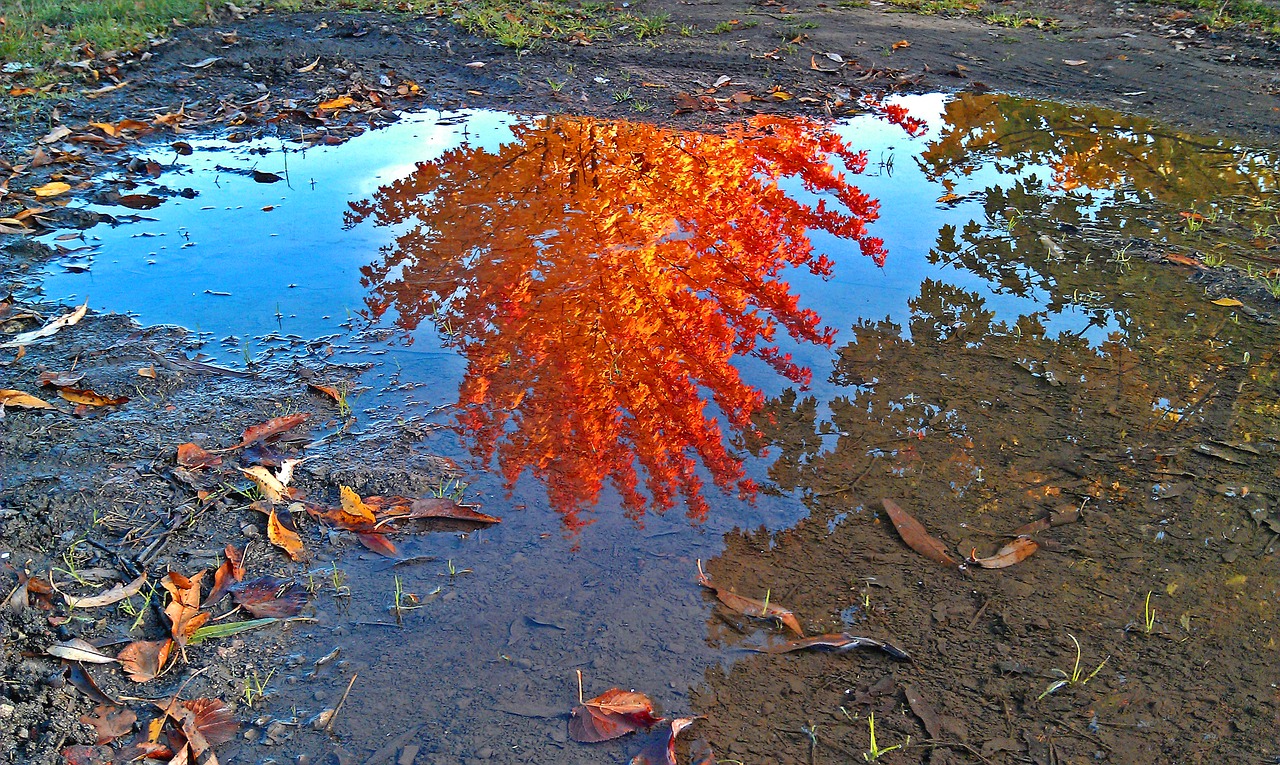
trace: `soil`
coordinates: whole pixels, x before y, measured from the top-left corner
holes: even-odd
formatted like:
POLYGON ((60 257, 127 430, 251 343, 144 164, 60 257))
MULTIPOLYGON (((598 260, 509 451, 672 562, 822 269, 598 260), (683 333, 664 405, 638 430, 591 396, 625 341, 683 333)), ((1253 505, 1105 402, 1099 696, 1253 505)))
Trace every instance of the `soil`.
MULTIPOLYGON (((947 526, 952 546, 994 547, 987 536, 1032 519, 1047 500, 1086 507, 1084 522, 1046 532, 1042 557, 1072 554, 1072 566, 999 572, 941 567, 896 544, 890 524, 843 521, 844 514, 877 514, 875 498, 901 495, 900 465, 833 464, 807 468, 811 490, 836 492, 799 525, 777 536, 734 533, 708 570, 718 582, 783 582, 773 595, 805 617, 810 632, 852 630, 909 645, 913 660, 904 664, 873 652, 765 656, 709 671, 693 698, 699 729, 721 757, 746 762, 849 762, 866 752, 867 713, 874 712, 881 747, 912 740, 911 750, 884 755, 889 762, 1185 762, 1274 761, 1280 716, 1267 539, 1218 493, 1196 490, 1155 509, 1139 477, 1174 460, 1206 486, 1248 479, 1278 493, 1274 452, 1259 455, 1254 469, 1193 454, 1193 444, 1230 436, 1232 410, 1212 410, 1198 431, 1151 431, 1131 403, 1114 406, 1108 426, 1078 417, 1080 391, 1050 384, 1010 361, 1021 349, 987 347, 941 362, 926 351, 893 355, 888 331, 876 363, 906 379, 952 375, 966 384, 943 397, 971 403, 970 421, 1006 417, 999 427, 973 433, 973 452, 1007 455, 1003 475, 973 492, 988 512, 965 526, 948 513, 946 475, 919 472, 902 503, 930 527, 947 526), (1037 698, 1076 659, 1070 633, 1080 639, 1084 675, 1112 656, 1096 679, 1037 698), (1158 627, 1142 629, 1144 594, 1181 599, 1177 615, 1160 606, 1158 627), (1222 603, 1203 578, 1237 583, 1238 598, 1222 603), (1151 540, 1167 528, 1175 548, 1150 552, 1151 540)), ((254 14, 176 33, 118 74, 129 85, 93 98, 29 105, 11 99, 3 118, 3 156, 16 165, 52 126, 185 112, 185 130, 295 134, 298 129, 345 135, 393 118, 388 109, 486 107, 526 113, 554 111, 695 127, 733 122, 755 111, 845 115, 862 92, 993 91, 1091 103, 1265 145, 1280 139, 1280 43, 1239 30, 1207 31, 1163 7, 1104 2, 1002 3, 999 9, 1059 18, 1054 30, 1000 28, 973 18, 891 13, 886 9, 648 0, 640 11, 670 14, 667 33, 651 41, 603 40, 518 54, 462 32, 446 19, 356 13, 254 14), (319 100, 387 90, 381 107, 313 119, 319 100), (699 99, 736 92, 757 97, 743 105, 699 99), (718 36, 705 31, 729 20, 750 21, 718 36), (420 86, 420 94, 395 92, 406 81, 420 86)), ((36 392, 40 371, 81 369, 94 390, 133 399, 119 409, 52 415, 8 408, 0 425, 0 515, 6 581, 55 569, 123 571, 151 541, 161 544, 144 566, 154 574, 216 566, 223 544, 262 538, 263 522, 238 495, 202 502, 172 463, 175 443, 233 444, 246 426, 286 413, 306 412, 316 435, 341 426, 330 401, 305 389, 301 379, 355 380, 360 370, 332 366, 321 346, 282 342, 252 378, 157 368, 153 380, 137 370, 200 348, 203 339, 177 327, 140 327, 125 316, 90 315, 73 328, 35 345, 4 371, 5 387, 36 392)), ((51 765, 68 744, 94 744, 93 730, 79 720, 95 706, 43 649, 73 636, 115 641, 133 621, 121 613, 70 621, 63 605, 44 610, 37 602, 4 612, 0 761, 51 765)), ((447 460, 402 456, 418 434, 392 428, 365 443, 359 460, 331 450, 323 469, 298 471, 297 487, 327 500, 337 479, 364 492, 418 494, 452 473, 447 460)), ((269 640, 249 632, 214 648, 190 648, 205 673, 178 672, 149 693, 236 698, 246 680, 222 669, 249 655, 290 654, 288 630, 269 640)), ((31 272, 52 255, 49 249, 5 236, 2 280, 14 309, 54 317, 69 307, 43 304, 31 272)), ((954 442, 922 441, 919 462, 945 465, 954 455, 954 442)), ((708 626, 711 642, 735 645, 742 625, 714 617, 708 626)), ((137 693, 115 673, 89 670, 112 697, 137 693)), ((1165 269, 1154 289, 1195 293, 1183 273, 1165 269)), ((283 572, 283 558, 252 559, 250 575, 283 572)), ((1074 348, 1045 345, 1042 357, 1071 367, 1074 348)), ((88 228, 94 218, 59 209, 58 224, 88 228)), ((44 168, 12 182, 23 189, 49 179, 44 168)), ((5 321, 5 332, 30 330, 37 320, 5 321)), ((1199 275, 1220 291, 1225 278, 1199 275)))

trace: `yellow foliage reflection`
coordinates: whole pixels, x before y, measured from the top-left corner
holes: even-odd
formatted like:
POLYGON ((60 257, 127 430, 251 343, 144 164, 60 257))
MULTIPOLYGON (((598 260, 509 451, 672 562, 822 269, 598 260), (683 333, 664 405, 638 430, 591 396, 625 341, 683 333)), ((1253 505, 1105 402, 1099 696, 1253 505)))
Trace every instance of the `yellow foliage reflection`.
POLYGON ((662 512, 682 497, 693 519, 708 512, 697 471, 700 462, 720 489, 755 492, 708 402, 713 402, 737 438, 752 433, 751 416, 763 406, 762 393, 744 382, 731 362, 736 355, 753 355, 802 386, 811 374, 779 349, 780 330, 801 342, 830 345, 835 335, 812 310, 802 309, 783 275, 791 267, 827 276, 833 263, 814 251, 807 232, 816 228, 859 243, 863 253, 883 263, 882 243, 865 232, 878 207, 829 163, 837 156, 850 171, 861 172, 866 159, 815 122, 766 118, 721 135, 666 130, 642 124, 556 117, 514 127, 515 139, 494 152, 463 145, 353 205, 347 222, 397 227, 398 235, 363 273, 375 317, 394 307, 399 325, 409 329, 430 318, 467 360, 457 423, 480 460, 497 462, 509 486, 527 469, 547 484, 551 500, 571 530, 585 524, 578 512, 594 503, 607 480, 619 491, 629 516, 640 517, 648 505, 662 512), (825 198, 812 206, 791 199, 776 181, 791 176, 825 198))

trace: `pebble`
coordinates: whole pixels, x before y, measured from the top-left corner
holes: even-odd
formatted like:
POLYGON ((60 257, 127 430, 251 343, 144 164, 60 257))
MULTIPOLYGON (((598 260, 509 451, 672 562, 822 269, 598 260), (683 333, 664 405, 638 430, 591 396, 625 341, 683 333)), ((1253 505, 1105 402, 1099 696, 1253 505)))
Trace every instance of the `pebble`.
POLYGON ((493 757, 494 751, 492 747, 486 746, 479 749, 476 753, 477 757, 482 760, 487 760, 493 757))
POLYGON ((551 731, 549 733, 550 738, 557 743, 566 743, 568 739, 567 732, 557 727, 551 731))
POLYGON ((247 538, 252 539, 260 537, 262 532, 255 524, 247 524, 241 528, 242 535, 247 538))
POLYGON ((397 760, 397 765, 413 765, 420 748, 417 744, 412 744, 404 747, 397 760))
POLYGON ((252 727, 245 730, 242 735, 245 740, 249 742, 253 742, 259 739, 261 735, 261 731, 252 727))
POLYGON ((12 717, 16 711, 16 707, 11 704, 5 703, 0 705, 0 719, 8 719, 12 717))

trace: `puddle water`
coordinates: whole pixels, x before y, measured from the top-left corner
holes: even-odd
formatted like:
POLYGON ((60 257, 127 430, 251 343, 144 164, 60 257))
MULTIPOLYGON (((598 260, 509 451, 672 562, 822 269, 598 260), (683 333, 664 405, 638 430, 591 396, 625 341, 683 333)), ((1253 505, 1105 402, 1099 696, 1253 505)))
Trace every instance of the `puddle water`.
MULTIPOLYGON (((192 156, 152 155, 169 169, 148 185, 109 196, 93 206, 121 221, 88 230, 86 243, 43 277, 46 295, 196 329, 222 363, 270 362, 306 351, 369 367, 353 405, 367 426, 414 417, 434 427, 415 448, 471 465, 465 494, 505 520, 486 531, 417 537, 402 552, 427 558, 408 566, 349 551, 336 561, 355 596, 338 601, 321 585, 315 626, 298 630, 298 658, 277 670, 270 710, 302 719, 332 704, 359 672, 336 730, 344 751, 389 763, 415 745, 423 762, 624 762, 639 748, 629 740, 590 747, 567 742, 562 717, 577 697, 575 670, 583 670, 590 695, 614 685, 648 691, 672 715, 713 713, 734 758, 762 757, 730 715, 786 695, 761 679, 779 675, 741 649, 762 639, 756 627, 726 616, 694 582, 699 558, 716 581, 795 607, 810 632, 864 629, 930 651, 914 634, 894 634, 869 598, 919 564, 879 522, 872 498, 898 496, 956 548, 992 548, 986 533, 1012 528, 1061 503, 1104 508, 1080 545, 1081 567, 1103 589, 1116 583, 1096 570, 1107 536, 1137 545, 1193 538, 1216 565, 1240 559, 1247 585, 1215 571, 1204 582, 1184 551, 1142 549, 1161 577, 1148 588, 1185 594, 1178 608, 1225 631, 1270 617, 1277 579, 1257 556, 1274 521, 1280 406, 1276 329, 1233 304, 1216 304, 1181 269, 1149 259, 1168 254, 1236 265, 1280 293, 1277 153, 1172 132, 1112 113, 998 96, 907 97, 898 102, 929 126, 920 136, 871 115, 828 126, 770 117, 715 136, 582 118, 525 119, 493 113, 419 114, 335 148, 197 141, 192 156), (386 613, 397 582, 427 599, 396 628, 386 613), (338 645, 345 663, 309 666, 338 645)), ((267 730, 277 747, 229 744, 226 761, 327 754, 333 742, 304 725, 267 730)), ((1023 580, 1060 597, 1058 612, 1085 610, 1067 572, 1039 571, 1023 580)), ((971 588, 958 579, 930 597, 971 588)))

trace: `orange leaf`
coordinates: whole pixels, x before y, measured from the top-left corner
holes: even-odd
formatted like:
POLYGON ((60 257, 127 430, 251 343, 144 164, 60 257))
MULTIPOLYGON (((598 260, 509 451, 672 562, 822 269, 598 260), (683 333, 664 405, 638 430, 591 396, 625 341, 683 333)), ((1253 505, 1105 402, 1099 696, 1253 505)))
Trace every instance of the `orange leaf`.
POLYGON ((33 409, 50 409, 54 408, 51 404, 35 397, 17 390, 4 389, 0 389, 0 406, 33 409))
POLYGON ((365 504, 354 490, 346 486, 340 486, 342 508, 343 512, 369 524, 377 523, 373 510, 365 504))
POLYGON ((354 99, 349 96, 346 95, 321 103, 318 108, 322 110, 334 110, 346 108, 354 104, 354 99))
POLYGON ((159 641, 134 641, 120 651, 117 657, 126 675, 132 680, 139 683, 147 682, 158 676, 166 664, 174 644, 174 640, 167 639, 159 641))
POLYGON ((569 734, 576 742, 593 743, 612 739, 642 729, 649 729, 663 719, 654 716, 652 702, 642 693, 612 688, 599 696, 587 701, 573 709, 569 723, 569 734))
POLYGON ((803 637, 804 632, 794 613, 773 603, 769 603, 742 596, 714 585, 706 574, 702 572, 700 562, 698 584, 714 591, 718 599, 726 606, 737 613, 750 617, 776 619, 797 635, 803 637))
POLYGON ((64 182, 51 182, 31 189, 32 193, 41 198, 48 198, 61 195, 71 190, 71 186, 64 182))
POLYGON ((891 500, 882 498, 884 508, 904 542, 915 551, 933 560, 946 565, 953 565, 957 562, 946 552, 946 547, 942 542, 928 534, 922 524, 891 500))
POLYGON ((895 51, 901 49, 907 48, 911 46, 911 43, 907 40, 901 40, 896 42, 891 45, 891 50, 895 51))
POLYGON ((201 571, 196 576, 189 578, 171 570, 161 581, 163 587, 170 593, 171 599, 164 612, 170 621, 172 638, 181 646, 185 647, 189 636, 208 620, 209 614, 200 612, 200 583, 205 571, 201 571))
POLYGON ((80 390, 68 388, 60 388, 57 392, 60 397, 72 403, 94 407, 117 406, 126 403, 131 399, 127 397, 110 397, 102 395, 90 390, 80 390))
POLYGON ((196 444, 188 442, 180 445, 177 450, 177 461, 179 465, 189 468, 201 468, 217 466, 222 463, 222 457, 211 454, 196 444))
MULTIPOLYGON (((268 516, 267 535, 270 542, 280 548, 294 561, 301 561, 306 557, 302 541, 296 531, 284 523, 273 507, 268 516)), ((283 517, 289 518, 287 511, 283 517)), ((287 522, 292 525, 291 518, 287 522)))
POLYGON ((394 558, 398 557, 398 550, 390 540, 382 533, 369 531, 365 532, 357 531, 357 536, 362 544, 367 548, 387 557, 394 558))
POLYGON ((201 608, 206 608, 217 603, 232 586, 234 582, 242 581, 244 575, 243 552, 229 543, 225 547, 225 560, 215 572, 213 588, 202 604, 201 608))
POLYGON ((298 413, 277 417, 255 426, 249 428, 244 431, 242 441, 227 450, 233 450, 247 446, 257 441, 268 440, 304 423, 309 416, 305 413, 298 413))

